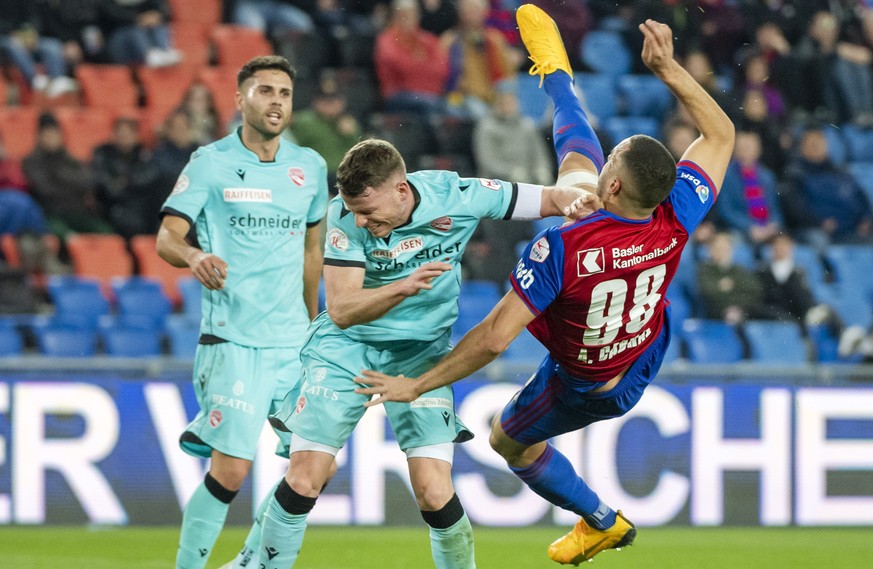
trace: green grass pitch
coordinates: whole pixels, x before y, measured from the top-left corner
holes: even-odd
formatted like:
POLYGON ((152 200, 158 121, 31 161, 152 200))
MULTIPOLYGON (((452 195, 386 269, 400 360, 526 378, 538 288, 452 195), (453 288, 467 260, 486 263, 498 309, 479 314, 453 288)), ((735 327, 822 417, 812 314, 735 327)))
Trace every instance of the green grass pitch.
MULTIPOLYGON (((597 556, 591 568, 652 569, 778 569, 865 568, 873 564, 873 528, 640 528, 635 545, 619 552, 607 551, 597 556)), ((173 567, 178 528, 127 528, 93 529, 66 527, 0 527, 0 567, 13 569, 169 569, 173 567)), ((296 567, 301 569, 432 569, 426 528, 313 527, 309 531, 296 567)), ((560 567, 545 556, 546 545, 561 534, 561 529, 536 527, 524 529, 475 528, 478 569, 544 569, 560 567)), ((214 569, 232 558, 245 537, 246 529, 229 527, 223 533, 207 567, 214 569)))

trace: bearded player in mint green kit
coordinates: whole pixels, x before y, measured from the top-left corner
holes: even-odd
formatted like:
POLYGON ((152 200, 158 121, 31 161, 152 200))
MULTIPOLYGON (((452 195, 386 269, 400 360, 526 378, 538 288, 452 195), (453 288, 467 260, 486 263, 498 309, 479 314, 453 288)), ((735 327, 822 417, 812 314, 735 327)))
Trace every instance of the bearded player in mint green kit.
MULTIPOLYGON (((280 412, 270 418, 275 428, 291 431, 290 468, 277 487, 263 518, 259 563, 265 569, 287 569, 293 565, 301 548, 308 515, 328 477, 336 456, 364 413, 366 397, 355 393, 354 377, 363 369, 373 368, 414 374, 430 368, 450 349, 450 328, 457 316, 463 250, 480 219, 528 219, 567 214, 581 218, 594 195, 571 188, 555 188, 462 177, 452 172, 430 171, 407 174, 402 157, 392 145, 382 140, 365 140, 349 150, 337 172, 338 197, 329 204, 324 274, 328 310, 313 321, 300 356, 305 371, 301 384, 289 394, 280 412)), ((423 395, 417 402, 385 405, 399 447, 406 453, 413 491, 422 515, 430 530, 432 556, 437 569, 469 569, 475 567, 471 525, 453 488, 451 476, 453 444, 472 437, 454 414, 452 389, 439 389, 423 395)))
MULTIPOLYGON (((188 267, 203 286, 201 333, 194 364, 194 382, 200 410, 180 438, 182 449, 192 455, 211 458, 210 470, 185 507, 176 564, 177 569, 203 569, 223 526, 229 506, 249 472, 266 416, 276 411, 286 393, 296 385, 301 375, 299 353, 310 321, 317 313, 318 283, 322 267, 320 223, 325 213, 328 196, 325 160, 313 150, 296 146, 280 137, 291 119, 294 71, 286 59, 275 55, 252 59, 239 71, 236 102, 244 123, 235 133, 195 151, 164 205, 157 245, 160 256, 176 267, 188 267), (199 246, 191 246, 184 238, 194 225, 199 246)), ((287 453, 288 435, 280 433, 280 449, 287 453)), ((255 531, 246 544, 255 542, 259 535, 255 531)))

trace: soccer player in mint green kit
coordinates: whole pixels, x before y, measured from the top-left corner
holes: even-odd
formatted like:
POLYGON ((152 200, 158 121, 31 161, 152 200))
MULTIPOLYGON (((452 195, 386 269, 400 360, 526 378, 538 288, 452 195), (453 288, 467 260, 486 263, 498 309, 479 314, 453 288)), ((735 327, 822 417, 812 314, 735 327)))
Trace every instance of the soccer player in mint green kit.
MULTIPOLYGON (((224 523, 229 505, 248 474, 264 422, 300 379, 299 351, 308 325, 317 313, 318 284, 322 268, 320 223, 325 214, 328 196, 325 160, 313 150, 293 145, 280 136, 291 120, 294 69, 280 56, 264 56, 249 61, 238 74, 236 103, 244 124, 229 136, 195 151, 162 209, 163 218, 157 241, 158 254, 173 266, 190 268, 194 277, 203 285, 201 334, 194 364, 194 383, 200 410, 179 439, 183 450, 192 455, 211 458, 210 470, 185 507, 176 565, 177 569, 203 569, 224 523), (193 225, 196 229, 199 246, 190 245, 185 238, 193 225)), ((287 453, 288 435, 280 432, 280 451, 287 453)), ((253 531, 246 544, 256 549, 259 532, 253 531)))
MULTIPOLYGON (((287 569, 294 564, 302 544, 307 518, 329 474, 332 463, 365 411, 365 397, 355 393, 354 377, 364 368, 376 368, 387 372, 422 373, 450 351, 450 328, 457 316, 463 250, 481 218, 527 219, 566 214, 580 217, 594 196, 572 188, 555 188, 463 177, 447 171, 426 171, 408 174, 401 155, 390 143, 380 140, 365 140, 348 151, 337 171, 338 196, 329 204, 324 273, 328 310, 313 321, 300 356, 305 371, 300 385, 288 395, 280 412, 270 418, 274 427, 292 432, 290 465, 263 517, 260 563, 265 569, 287 569)), ((475 567, 472 528, 451 482, 453 442, 462 442, 472 436, 455 416, 451 387, 430 392, 416 402, 385 405, 398 445, 406 453, 413 492, 430 533, 433 561, 438 569, 469 569, 475 567)))

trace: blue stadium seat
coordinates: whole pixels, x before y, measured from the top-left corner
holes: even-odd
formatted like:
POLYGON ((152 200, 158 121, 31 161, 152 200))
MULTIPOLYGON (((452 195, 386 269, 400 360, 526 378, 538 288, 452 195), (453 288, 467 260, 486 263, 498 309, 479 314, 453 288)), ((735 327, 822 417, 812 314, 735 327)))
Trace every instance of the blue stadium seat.
POLYGON ((101 291, 99 281, 75 276, 53 276, 48 280, 47 291, 55 307, 57 315, 64 317, 74 318, 78 317, 81 322, 91 328, 95 327, 100 316, 108 314, 109 306, 101 291))
POLYGON ((690 319, 684 322, 682 335, 688 349, 690 361, 697 363, 734 363, 743 359, 743 346, 733 327, 721 321, 690 319))
POLYGON ((873 161, 866 161, 864 162, 852 162, 848 164, 848 167, 850 172, 866 195, 870 203, 873 204, 873 161))
POLYGON ((642 116, 654 118, 659 120, 663 119, 673 105, 675 100, 669 88, 659 79, 653 75, 634 75, 630 74, 617 77, 618 92, 624 97, 626 113, 631 116, 642 116))
POLYGON ((96 332, 90 329, 65 325, 49 324, 42 326, 35 326, 34 328, 40 353, 47 356, 56 357, 90 357, 95 354, 97 337, 96 332))
POLYGON ((0 357, 14 357, 22 354, 23 350, 23 342, 21 336, 14 327, 10 327, 0 326, 0 357))
POLYGON ((677 340, 682 328, 683 322, 692 317, 692 305, 685 295, 671 286, 668 290, 667 297, 670 303, 671 324, 670 327, 673 334, 673 339, 677 340))
POLYGON ((508 347, 506 351, 502 354, 501 359, 519 363, 529 363, 533 369, 545 356, 547 352, 546 348, 525 329, 521 333, 508 347))
POLYGON ((630 72, 632 60, 631 54, 620 33, 602 30, 594 30, 586 34, 580 46, 580 58, 588 67, 597 72, 615 75, 622 75, 630 72))
POLYGON ((602 121, 616 115, 618 111, 617 104, 618 99, 614 76, 603 73, 577 73, 575 77, 576 86, 582 93, 581 99, 584 107, 595 117, 602 121))
POLYGON ((826 325, 816 325, 807 327, 807 334, 814 347, 816 357, 816 361, 823 363, 834 362, 838 360, 838 349, 839 339, 833 335, 826 325))
POLYGON ((835 310, 846 326, 860 326, 866 330, 870 328, 873 323, 873 307, 869 294, 851 286, 840 286, 838 294, 829 303, 835 310))
POLYGON ((849 151, 847 143, 840 130, 836 127, 832 126, 828 126, 823 130, 828 144, 828 153, 833 163, 840 165, 845 164, 849 159, 849 151))
POLYGON ((541 124, 547 121, 547 111, 550 105, 550 99, 543 89, 539 87, 539 76, 530 76, 528 73, 519 73, 516 77, 515 81, 517 86, 517 95, 519 102, 519 109, 523 115, 528 117, 533 120, 536 124, 541 124))
POLYGON ((863 295, 867 296, 873 294, 873 255, 873 247, 860 245, 834 245, 828 248, 826 255, 836 273, 837 282, 845 287, 856 289, 863 295))
POLYGON ((807 346, 798 324, 789 322, 773 321, 749 321, 744 324, 743 329, 749 344, 751 360, 762 363, 800 364, 808 362, 807 351, 807 346))
POLYGON ((616 144, 629 137, 638 134, 644 134, 655 138, 659 137, 660 127, 658 120, 650 117, 641 117, 613 117, 606 119, 603 123, 603 127, 616 144))
POLYGON ((662 365, 670 364, 680 359, 683 357, 682 352, 683 347, 681 338, 678 334, 674 334, 671 338, 670 342, 664 356, 664 359, 662 365))
POLYGON ((119 311, 122 316, 139 316, 153 319, 158 327, 162 328, 166 316, 171 313, 172 309, 171 303, 164 293, 161 283, 156 280, 140 277, 130 277, 119 279, 113 279, 112 286, 117 299, 119 311))
POLYGON ((842 129, 842 135, 845 142, 848 153, 847 159, 850 161, 873 161, 873 129, 863 129, 850 124, 845 124, 842 129))
POLYGON ((475 319, 477 322, 482 320, 500 300, 501 295, 496 283, 489 281, 466 280, 462 282, 459 300, 459 315, 463 315, 464 319, 475 319))
POLYGON ((172 315, 167 319, 166 328, 166 333, 168 337, 171 355, 176 358, 190 360, 194 358, 200 334, 200 326, 198 322, 192 321, 183 315, 172 315))
POLYGON ((797 265, 803 269, 810 282, 821 283, 825 283, 825 271, 818 251, 812 246, 800 244, 795 244, 794 253, 794 258, 797 265))
POLYGON ((183 312, 190 320, 198 322, 201 320, 201 307, 202 295, 204 288, 194 277, 179 280, 178 284, 182 298, 182 308, 183 312))
POLYGON ((114 326, 103 331, 102 338, 107 354, 113 357, 151 357, 160 355, 161 351, 159 334, 154 328, 140 328, 120 326, 114 326))

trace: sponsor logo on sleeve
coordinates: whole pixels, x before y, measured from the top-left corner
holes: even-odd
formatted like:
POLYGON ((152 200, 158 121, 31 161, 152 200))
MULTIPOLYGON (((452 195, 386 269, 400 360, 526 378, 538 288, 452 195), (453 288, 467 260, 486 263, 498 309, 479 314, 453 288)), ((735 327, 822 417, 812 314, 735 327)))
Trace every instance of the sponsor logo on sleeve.
POLYGON ((701 185, 697 186, 696 191, 698 197, 702 203, 706 203, 710 193, 710 189, 705 185, 701 185))
POLYGON ((331 228, 328 232, 327 239, 327 243, 331 248, 342 251, 348 250, 349 242, 347 235, 341 230, 337 228, 331 228))
POLYGON ((600 248, 577 251, 577 277, 584 277, 604 272, 604 252, 602 247, 600 248))
POLYGON ((305 177, 304 170, 299 167, 291 167, 288 171, 288 175, 290 179, 295 185, 300 186, 304 185, 305 177))
POLYGON ((502 188, 501 184, 498 180, 492 179, 479 178, 480 183, 485 187, 491 190, 498 191, 502 188))
POLYGON ((532 285, 535 280, 533 270, 525 267, 523 259, 518 261, 518 263, 515 269, 515 278, 521 288, 527 290, 532 285))
POLYGON ((541 237, 532 247, 529 256, 530 259, 535 262, 540 263, 544 262, 550 253, 550 249, 548 241, 546 237, 541 237))
POLYGON ((430 226, 435 229, 441 231, 447 231, 451 230, 453 226, 453 222, 451 218, 447 216, 443 216, 430 222, 430 226))
POLYGON ((269 203, 273 201, 272 196, 272 190, 268 189, 246 188, 223 188, 223 200, 226 202, 252 202, 269 203))
POLYGON ((188 176, 182 173, 178 178, 172 190, 171 195, 177 195, 183 193, 189 187, 190 181, 188 176))

